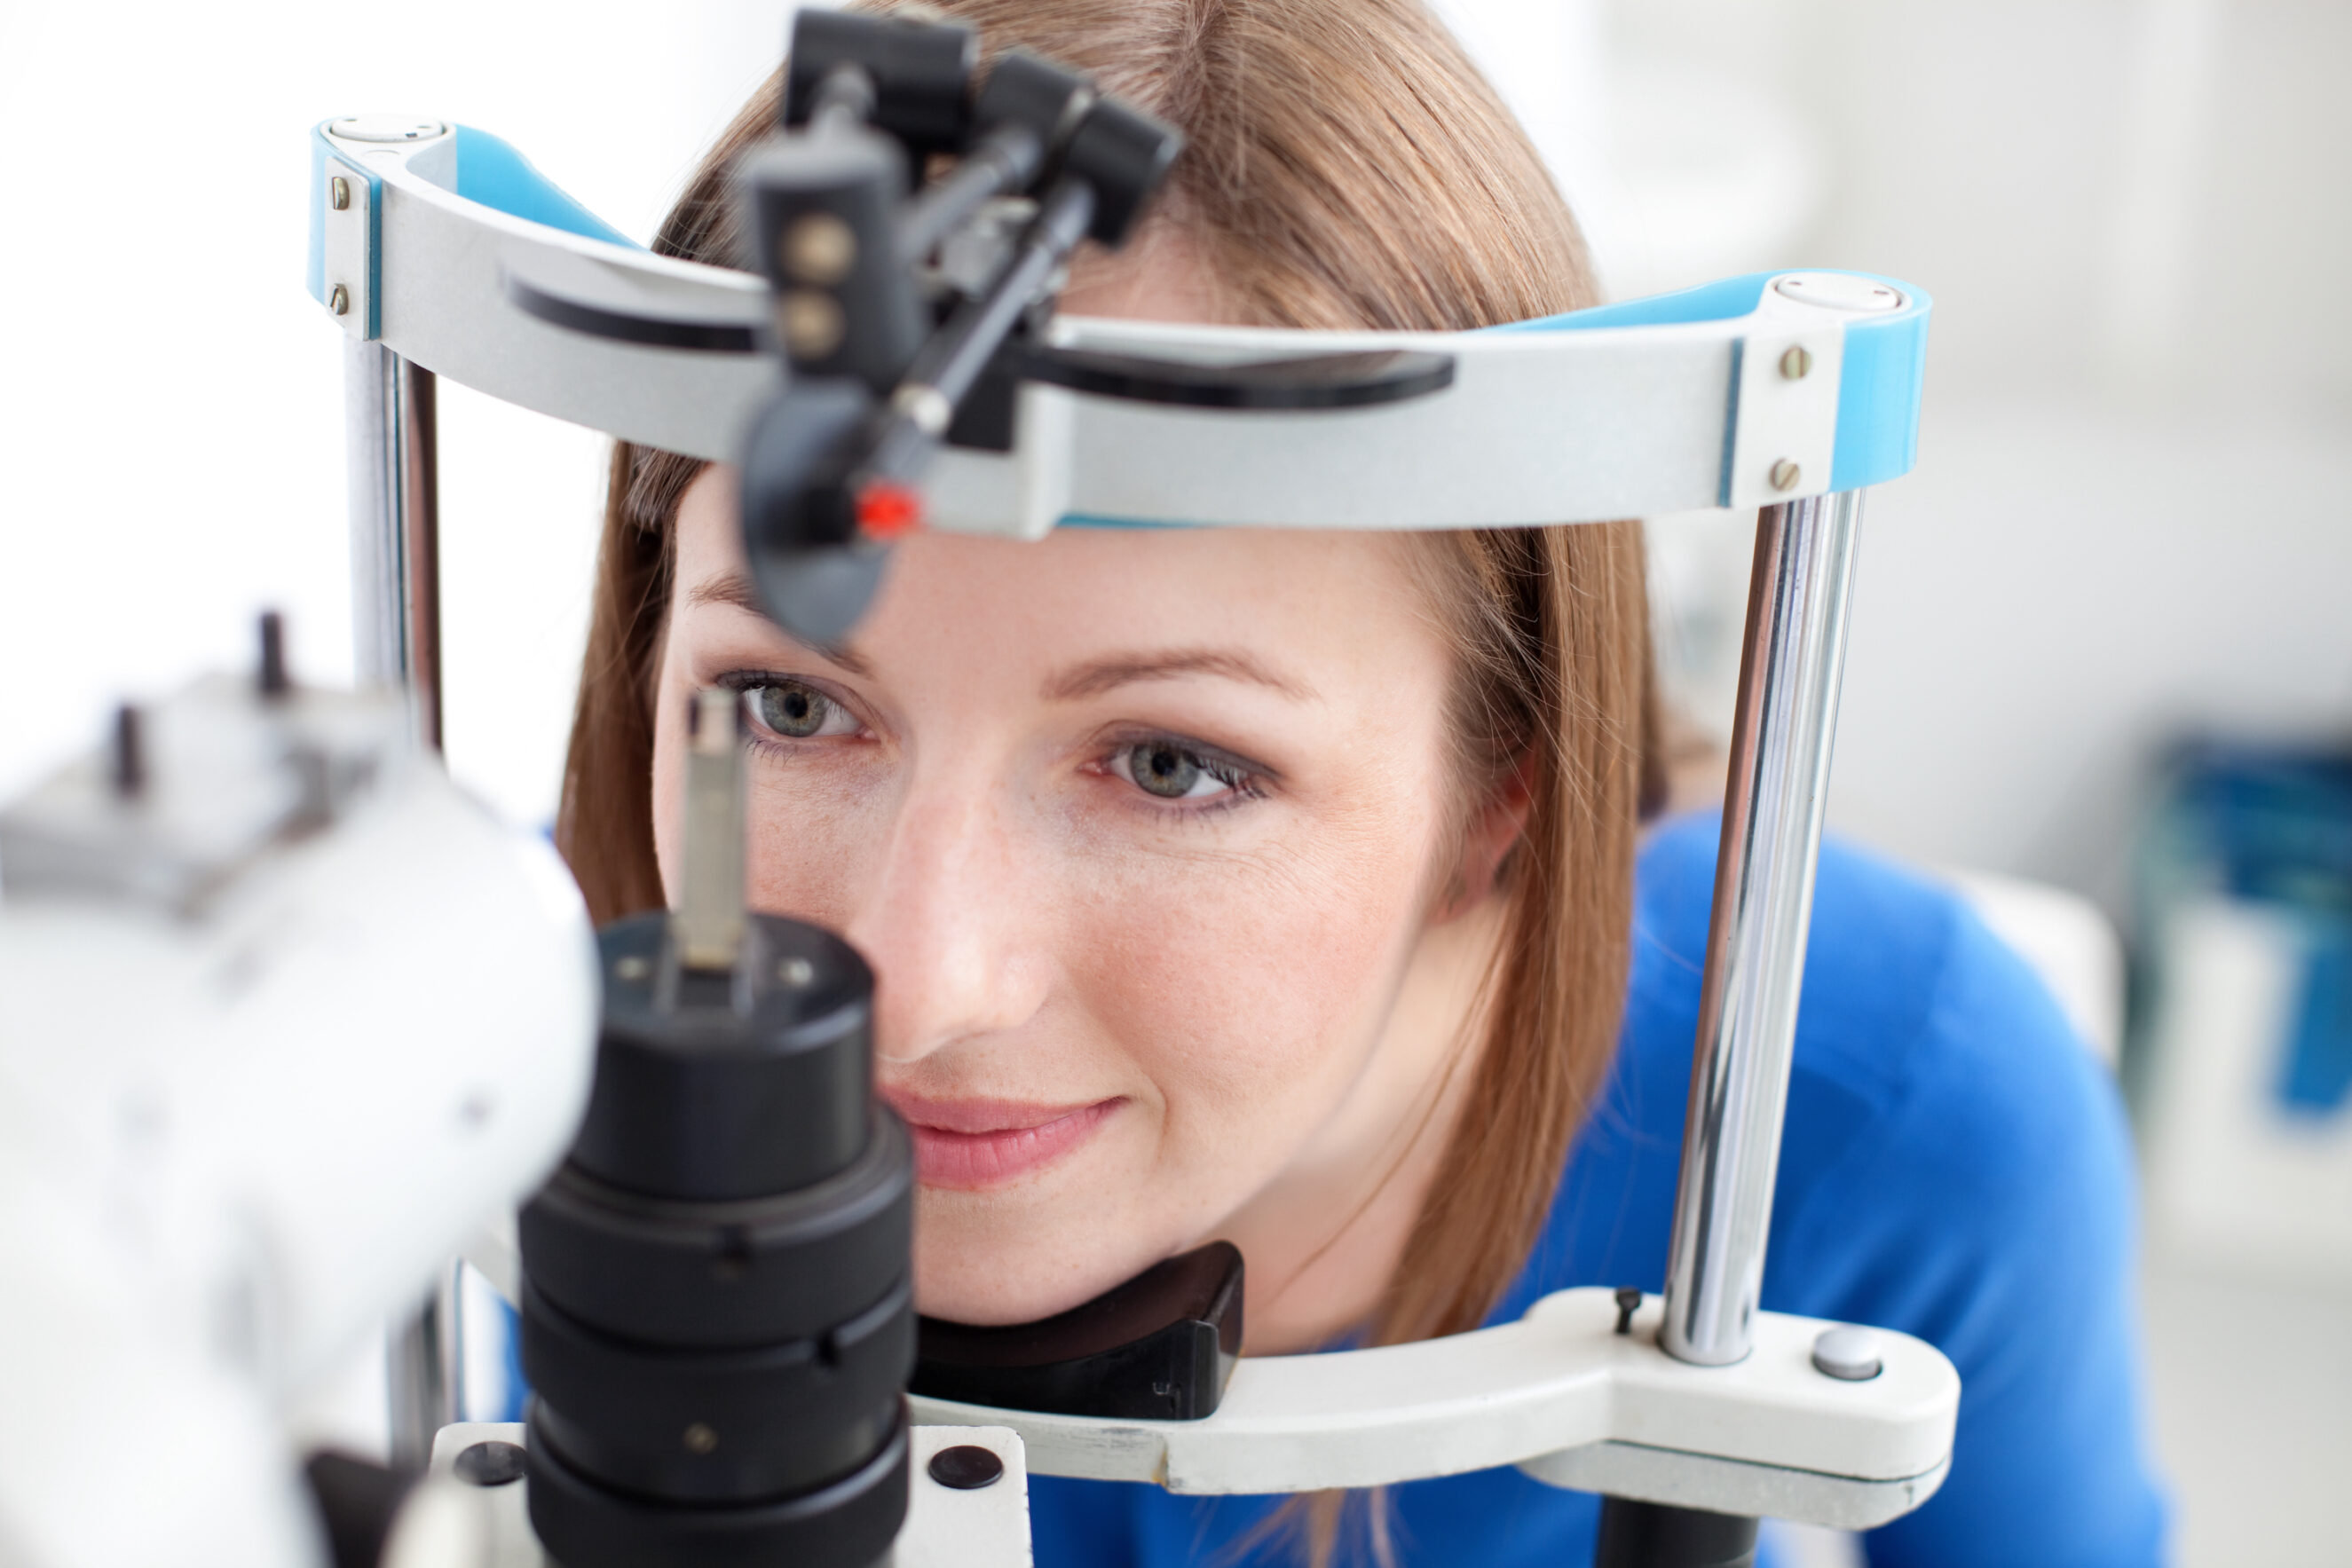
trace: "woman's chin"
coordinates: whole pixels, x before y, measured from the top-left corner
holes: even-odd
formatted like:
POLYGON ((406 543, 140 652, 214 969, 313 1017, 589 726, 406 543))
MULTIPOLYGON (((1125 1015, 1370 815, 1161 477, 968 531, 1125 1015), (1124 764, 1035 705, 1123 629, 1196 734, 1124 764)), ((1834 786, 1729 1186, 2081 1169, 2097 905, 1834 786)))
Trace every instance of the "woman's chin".
POLYGON ((1133 1232, 1107 1228, 1106 1219, 1123 1211, 1111 1194, 1096 1194, 1096 1201, 1048 1206, 1024 1218, 973 1225, 974 1215, 934 1217, 934 1206, 927 1200, 919 1212, 915 1254, 915 1292, 919 1311, 927 1316, 982 1326, 1034 1322, 1069 1310, 1100 1295, 1158 1261, 1170 1249, 1139 1243, 1133 1232))
MULTIPOLYGON (((1005 1150, 962 1147, 934 1131, 948 1116, 913 1103, 910 1096, 893 1095, 915 1134, 919 1180, 914 1249, 916 1301, 922 1314, 982 1326, 1036 1322, 1089 1301, 1192 1243, 1201 1217, 1170 1206, 1164 1149, 1157 1141, 1157 1124, 1135 1101, 1123 1097, 1096 1102, 1062 1119, 1031 1114, 1016 1118, 1046 1135, 1005 1150)), ((978 1140, 1000 1141, 991 1117, 979 1118, 978 1140)), ((1176 1184, 1198 1198, 1214 1198, 1195 1180, 1176 1184)))
POLYGON ((1123 1273, 1097 1287, 1089 1283, 1092 1274, 1051 1268, 1024 1269, 1017 1262, 992 1259, 975 1270, 950 1265, 939 1270, 928 1270, 918 1260, 916 1295, 918 1309, 925 1316, 981 1326, 1032 1322, 1049 1318, 1086 1302, 1129 1276, 1123 1273))

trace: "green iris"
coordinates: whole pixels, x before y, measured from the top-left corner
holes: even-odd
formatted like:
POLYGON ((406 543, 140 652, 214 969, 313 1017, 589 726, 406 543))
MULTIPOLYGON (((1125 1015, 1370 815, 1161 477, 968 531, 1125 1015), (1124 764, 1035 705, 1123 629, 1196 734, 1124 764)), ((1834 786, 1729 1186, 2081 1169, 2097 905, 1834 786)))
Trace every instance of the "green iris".
POLYGON ((1190 794, 1204 772, 1199 758, 1185 750, 1166 743, 1144 743, 1134 746, 1129 758, 1133 779, 1147 792, 1164 798, 1178 799, 1190 794))
POLYGON ((761 723, 775 733, 794 737, 808 737, 820 733, 833 706, 826 697, 804 685, 778 684, 754 687, 757 716, 761 723))

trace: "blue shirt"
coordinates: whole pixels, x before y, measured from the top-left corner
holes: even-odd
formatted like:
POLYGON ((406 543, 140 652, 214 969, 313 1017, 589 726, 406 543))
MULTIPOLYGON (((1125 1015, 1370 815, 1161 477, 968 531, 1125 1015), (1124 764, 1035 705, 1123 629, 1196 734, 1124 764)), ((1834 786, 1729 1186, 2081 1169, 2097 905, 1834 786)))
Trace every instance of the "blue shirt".
MULTIPOLYGON (((1936 1343, 1958 1366, 1963 1385, 1949 1479, 1926 1506, 1864 1538, 1879 1568, 2034 1564, 2039 1568, 2141 1568, 2161 1561, 2166 1511, 2144 1450, 2134 1276, 2134 1199, 2127 1140, 2116 1090, 2031 972, 1948 892, 1869 855, 1832 843, 1822 849, 1762 1297, 1765 1309, 1899 1329, 1936 1343)), ((1512 1321, 1545 1292, 1581 1284, 1662 1289, 1711 898, 1717 825, 1711 814, 1664 823, 1643 848, 1637 879, 1634 956, 1620 1051, 1602 1098, 1579 1135, 1538 1246, 1491 1321, 1512 1321)), ((1038 1568, 1293 1565, 1302 1561, 1295 1538, 1247 1539, 1279 1500, 1181 1498, 1148 1486, 1031 1478, 1038 1568)), ((1599 1502, 1504 1469, 1391 1488, 1397 1562, 1480 1568, 1557 1568, 1590 1561, 1599 1502)))

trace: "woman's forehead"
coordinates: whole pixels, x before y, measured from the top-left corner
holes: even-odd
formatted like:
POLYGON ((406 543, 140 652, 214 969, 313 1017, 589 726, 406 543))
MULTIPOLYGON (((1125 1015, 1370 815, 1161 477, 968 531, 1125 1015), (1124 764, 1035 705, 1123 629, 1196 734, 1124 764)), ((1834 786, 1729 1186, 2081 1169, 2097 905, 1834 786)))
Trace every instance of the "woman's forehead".
MULTIPOLYGON (((1200 653, 1225 648, 1255 666, 1268 686, 1308 690, 1329 685, 1334 669, 1375 678, 1443 653, 1423 585, 1428 554, 1394 535, 1229 528, 1142 529, 1069 528, 1034 542, 937 533, 899 540, 873 609, 850 641, 852 648, 879 649, 918 639, 999 663, 1019 655, 1042 667, 1122 650, 1200 653)), ((730 475, 716 469, 698 481, 679 509, 677 595, 682 608, 722 602, 740 613, 750 607, 730 475)))
POLYGON ((1071 267, 1070 278, 1057 298, 1057 308, 1065 314, 1192 324, 1236 324, 1235 315, 1192 233, 1164 221, 1150 225, 1123 249, 1112 254, 1090 244, 1082 249, 1071 267))

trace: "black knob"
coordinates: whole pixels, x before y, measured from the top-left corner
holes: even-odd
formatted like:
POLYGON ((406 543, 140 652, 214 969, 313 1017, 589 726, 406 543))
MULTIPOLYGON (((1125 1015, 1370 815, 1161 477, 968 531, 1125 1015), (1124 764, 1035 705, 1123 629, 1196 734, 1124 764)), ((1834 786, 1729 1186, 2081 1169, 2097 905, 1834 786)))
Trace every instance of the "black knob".
POLYGON ((954 25, 812 8, 797 13, 790 42, 782 110, 787 128, 807 123, 826 77, 843 66, 863 70, 872 86, 871 122, 919 152, 959 152, 971 124, 970 84, 977 54, 977 37, 970 28, 954 25))
POLYGON ((669 959, 670 919, 658 913, 619 922, 600 934, 606 997, 593 1090, 571 1161, 614 1187, 659 1198, 711 1201, 757 1197, 806 1186, 838 1174, 856 1160, 868 1136, 872 976, 848 944, 814 926, 770 917, 751 917, 742 960, 733 974, 684 970, 669 959))

